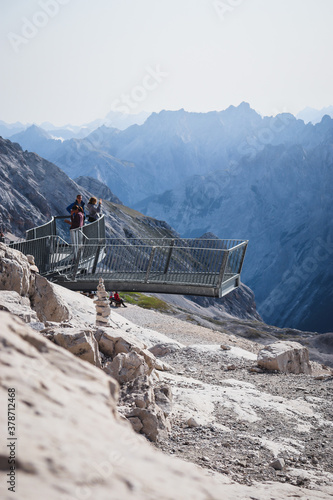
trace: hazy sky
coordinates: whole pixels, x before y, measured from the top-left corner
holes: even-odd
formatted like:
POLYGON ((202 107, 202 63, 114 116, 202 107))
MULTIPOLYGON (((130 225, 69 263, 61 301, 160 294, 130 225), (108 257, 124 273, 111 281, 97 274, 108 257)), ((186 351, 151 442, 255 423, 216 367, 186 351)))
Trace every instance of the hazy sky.
POLYGON ((2 74, 0 80, 0 119, 9 122, 38 123, 49 121, 57 125, 68 123, 81 124, 103 117, 112 109, 133 113, 185 108, 189 111, 221 110, 246 100, 257 111, 267 116, 288 110, 294 114, 308 106, 320 109, 333 103, 333 67, 332 63, 333 29, 333 0, 0 0, 0 65, 2 74))

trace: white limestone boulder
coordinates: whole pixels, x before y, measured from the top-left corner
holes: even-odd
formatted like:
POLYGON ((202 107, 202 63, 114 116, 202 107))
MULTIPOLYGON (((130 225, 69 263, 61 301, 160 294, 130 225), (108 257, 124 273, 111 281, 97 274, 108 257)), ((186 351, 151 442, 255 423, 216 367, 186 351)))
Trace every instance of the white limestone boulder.
POLYGON ((31 309, 29 298, 21 296, 15 291, 0 290, 0 309, 11 313, 21 318, 24 322, 28 323, 33 322, 37 322, 38 318, 36 312, 31 309))
POLYGON ((52 330, 48 329, 48 334, 53 333, 53 342, 69 351, 76 356, 96 366, 101 367, 101 361, 97 343, 92 331, 91 330, 75 328, 57 328, 52 330))
POLYGON ((145 361, 144 357, 140 355, 134 351, 127 353, 120 353, 114 357, 114 358, 111 362, 107 362, 104 367, 104 371, 110 375, 114 378, 121 384, 128 382, 144 375, 148 375, 150 370, 148 366, 145 361))
POLYGON ((36 275, 35 289, 34 293, 30 298, 32 307, 36 312, 40 321, 44 322, 49 321, 60 322, 70 320, 71 316, 70 310, 66 302, 63 300, 60 287, 57 287, 45 278, 39 275, 36 275))
POLYGON ((29 297, 33 292, 34 287, 35 273, 30 270, 31 265, 27 257, 20 252, 9 247, 3 243, 0 243, 0 290, 16 291, 20 296, 29 297))
POLYGON ((95 334, 96 339, 100 350, 103 354, 112 358, 122 353, 126 353, 135 352, 144 358, 145 361, 149 368, 149 375, 156 366, 156 357, 147 349, 145 344, 141 342, 134 336, 124 331, 119 336, 119 330, 115 335, 113 328, 99 328, 95 334))
POLYGON ((257 363, 260 367, 271 370, 275 370, 286 373, 302 374, 311 374, 311 366, 309 360, 309 356, 308 349, 297 342, 287 341, 279 341, 264 347, 258 352, 257 363))

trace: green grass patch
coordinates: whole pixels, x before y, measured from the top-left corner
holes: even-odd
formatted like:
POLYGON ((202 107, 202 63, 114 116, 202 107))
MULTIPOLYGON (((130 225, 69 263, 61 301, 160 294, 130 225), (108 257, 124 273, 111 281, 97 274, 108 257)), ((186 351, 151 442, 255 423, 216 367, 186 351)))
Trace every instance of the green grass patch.
POLYGON ((133 292, 121 292, 119 294, 124 301, 133 304, 137 305, 145 309, 153 309, 162 312, 171 312, 172 308, 168 304, 161 300, 155 297, 148 296, 141 293, 133 292))

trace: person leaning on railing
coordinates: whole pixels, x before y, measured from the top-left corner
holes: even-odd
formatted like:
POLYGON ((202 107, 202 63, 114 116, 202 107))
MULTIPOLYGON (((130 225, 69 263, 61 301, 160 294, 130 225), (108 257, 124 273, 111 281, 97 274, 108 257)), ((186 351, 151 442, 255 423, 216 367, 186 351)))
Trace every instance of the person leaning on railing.
POLYGON ((99 199, 99 203, 97 205, 97 198, 95 197, 91 197, 87 205, 88 215, 87 213, 88 221, 89 222, 94 222, 98 219, 101 212, 102 201, 103 200, 99 199))

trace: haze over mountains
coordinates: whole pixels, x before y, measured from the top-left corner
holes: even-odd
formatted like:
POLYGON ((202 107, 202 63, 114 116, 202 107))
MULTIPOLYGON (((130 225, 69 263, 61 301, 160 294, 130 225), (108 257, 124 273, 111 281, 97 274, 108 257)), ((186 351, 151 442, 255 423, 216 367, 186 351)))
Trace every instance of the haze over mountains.
POLYGON ((333 295, 330 283, 332 277, 333 229, 332 225, 333 137, 333 121, 328 115, 315 125, 300 120, 289 114, 282 114, 275 117, 262 117, 247 104, 243 103, 237 107, 231 106, 222 112, 190 113, 183 110, 154 113, 141 125, 134 125, 124 130, 102 126, 83 139, 57 140, 35 125, 11 138, 27 149, 34 151, 56 164, 72 178, 88 176, 105 183, 122 202, 150 216, 167 221, 183 236, 200 236, 206 232, 212 232, 222 238, 242 238, 251 240, 244 266, 243 281, 254 290, 259 311, 266 321, 277 325, 324 332, 333 329, 333 314, 331 310, 333 295))
MULTIPOLYGON (((149 113, 144 112, 136 114, 126 115, 122 113, 114 111, 110 111, 104 118, 94 120, 94 121, 80 126, 68 124, 63 126, 56 126, 49 122, 43 122, 40 126, 44 131, 48 132, 51 138, 66 140, 73 138, 83 138, 102 125, 119 128, 119 130, 123 130, 134 124, 142 124, 149 115, 149 113)), ((0 135, 4 138, 9 138, 16 134, 24 131, 31 126, 31 124, 27 126, 19 122, 9 124, 1 120, 0 121, 0 135)))

